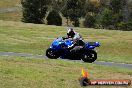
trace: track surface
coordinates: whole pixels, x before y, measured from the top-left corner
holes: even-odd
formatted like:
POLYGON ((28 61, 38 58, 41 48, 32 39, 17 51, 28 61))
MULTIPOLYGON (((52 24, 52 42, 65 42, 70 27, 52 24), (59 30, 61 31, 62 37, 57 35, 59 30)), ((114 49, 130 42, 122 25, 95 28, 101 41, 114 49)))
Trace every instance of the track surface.
MULTIPOLYGON (((114 67, 119 67, 132 69, 132 64, 118 63, 111 62, 99 61, 95 61, 94 64, 103 65, 114 67)), ((27 54, 21 53, 7 52, 0 52, 0 56, 21 56, 26 57, 39 58, 47 58, 47 57, 43 55, 39 55, 27 54)), ((77 60, 77 61, 82 62, 81 60, 77 60)), ((68 60, 67 58, 66 60, 68 60)), ((73 61, 72 59, 71 61, 73 61)), ((76 61, 76 60, 75 59, 75 61, 76 61)))

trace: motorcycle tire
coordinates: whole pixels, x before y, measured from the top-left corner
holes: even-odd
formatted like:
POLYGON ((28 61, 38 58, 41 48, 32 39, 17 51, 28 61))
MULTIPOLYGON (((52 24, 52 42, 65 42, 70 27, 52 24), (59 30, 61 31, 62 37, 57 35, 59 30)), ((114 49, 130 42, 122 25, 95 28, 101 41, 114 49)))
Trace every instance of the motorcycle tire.
POLYGON ((51 59, 55 59, 59 58, 59 55, 56 54, 58 53, 53 50, 49 48, 46 50, 46 56, 51 59))
POLYGON ((87 50, 89 51, 85 51, 82 56, 81 59, 85 62, 91 63, 95 61, 97 58, 97 53, 93 50, 87 50))

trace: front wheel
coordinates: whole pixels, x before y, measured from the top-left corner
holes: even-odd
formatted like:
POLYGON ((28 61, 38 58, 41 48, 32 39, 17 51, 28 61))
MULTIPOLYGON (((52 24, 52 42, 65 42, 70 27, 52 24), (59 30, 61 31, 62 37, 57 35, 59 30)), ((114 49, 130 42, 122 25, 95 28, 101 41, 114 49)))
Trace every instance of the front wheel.
POLYGON ((89 62, 90 63, 94 62, 97 58, 97 53, 93 50, 89 50, 85 52, 83 53, 85 54, 83 54, 81 59, 85 62, 89 62))
POLYGON ((49 48, 49 49, 46 50, 46 56, 51 59, 55 59, 59 58, 59 55, 57 55, 57 52, 49 48))

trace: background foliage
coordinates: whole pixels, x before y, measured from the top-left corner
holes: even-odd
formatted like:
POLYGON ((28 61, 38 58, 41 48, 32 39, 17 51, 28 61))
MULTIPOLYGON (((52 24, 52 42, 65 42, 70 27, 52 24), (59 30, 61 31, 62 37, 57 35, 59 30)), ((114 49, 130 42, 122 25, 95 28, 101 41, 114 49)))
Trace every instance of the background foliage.
MULTIPOLYGON (((52 24, 55 25, 61 25, 62 21, 60 17, 64 16, 66 20, 67 18, 67 26, 69 25, 68 20, 70 20, 75 27, 79 27, 80 25, 80 20, 83 19, 84 19, 84 27, 103 28, 107 29, 124 30, 132 30, 131 26, 132 22, 132 4, 131 6, 132 0, 22 0, 23 12, 23 17, 22 21, 26 22, 37 23, 44 23, 44 19, 48 19, 46 20, 50 19, 45 17, 48 12, 55 11, 56 17, 56 19, 60 19, 58 23, 58 20, 53 19, 55 15, 47 14, 51 16, 46 16, 51 18, 50 21, 52 20, 52 24), (60 14, 63 16, 59 16, 60 14), (57 15, 58 14, 58 17, 57 15)), ((50 24, 49 22, 48 24, 50 24)))

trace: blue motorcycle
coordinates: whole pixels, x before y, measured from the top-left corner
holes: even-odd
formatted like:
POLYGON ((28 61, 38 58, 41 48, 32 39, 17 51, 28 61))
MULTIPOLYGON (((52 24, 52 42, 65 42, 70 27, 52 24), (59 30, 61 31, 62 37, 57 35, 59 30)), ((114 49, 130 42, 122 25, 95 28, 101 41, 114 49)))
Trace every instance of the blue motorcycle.
POLYGON ((79 60, 84 60, 82 61, 91 63, 94 62, 97 58, 97 51, 96 53, 95 48, 100 46, 100 43, 98 42, 87 42, 83 43, 85 44, 82 49, 81 49, 76 52, 72 53, 68 47, 72 45, 73 43, 73 41, 68 39, 64 39, 63 37, 58 37, 60 38, 57 38, 53 41, 51 45, 46 51, 46 56, 51 59, 55 59, 60 58, 64 59, 79 60))

